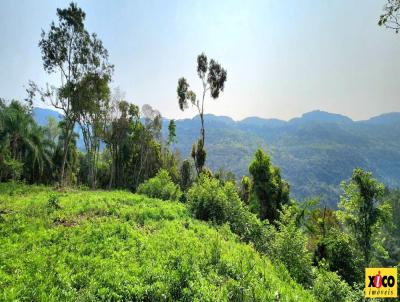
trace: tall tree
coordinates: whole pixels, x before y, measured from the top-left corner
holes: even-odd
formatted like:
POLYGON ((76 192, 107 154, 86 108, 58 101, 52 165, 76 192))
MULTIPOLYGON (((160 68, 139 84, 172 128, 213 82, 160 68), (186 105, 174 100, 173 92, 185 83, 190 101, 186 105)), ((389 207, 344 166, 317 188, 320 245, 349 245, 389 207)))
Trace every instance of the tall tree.
POLYGON ((60 183, 64 183, 66 160, 67 160, 68 150, 73 133, 74 126, 79 117, 79 112, 76 110, 79 104, 84 101, 80 97, 80 93, 77 92, 85 78, 89 75, 96 75, 111 74, 113 66, 108 63, 108 54, 101 41, 97 39, 96 34, 89 34, 86 30, 84 24, 85 16, 85 12, 75 4, 71 3, 67 9, 57 9, 58 23, 52 22, 48 32, 42 31, 41 39, 39 45, 42 53, 43 67, 49 74, 56 73, 60 73, 60 86, 56 88, 48 85, 46 89, 40 89, 31 82, 31 87, 40 93, 42 100, 50 102, 56 109, 61 110, 64 116, 65 138, 63 148, 63 153, 60 171, 60 183))
POLYGON ((247 204, 249 203, 250 194, 252 185, 251 179, 247 176, 243 176, 241 180, 240 194, 239 194, 243 202, 247 204))
POLYGON ((103 138, 106 143, 107 149, 111 156, 110 177, 109 188, 114 187, 121 187, 135 190, 140 183, 149 178, 154 176, 162 165, 161 134, 161 115, 158 110, 154 109, 148 105, 143 105, 143 119, 140 118, 140 112, 138 106, 129 103, 125 101, 120 93, 116 91, 113 96, 106 118, 106 124, 104 128, 103 138))
POLYGON ((176 141, 176 124, 174 119, 171 119, 168 125, 168 132, 167 145, 168 147, 176 141))
POLYGON ((148 104, 144 104, 142 107, 142 110, 144 121, 145 126, 150 132, 157 140, 157 141, 161 143, 162 135, 161 137, 162 121, 162 117, 160 112, 156 109, 152 108, 152 106, 148 104))
MULTIPOLYGON (((76 177, 78 173, 79 169, 78 163, 78 158, 79 152, 77 148, 77 142, 79 135, 75 132, 73 132, 69 140, 69 145, 67 149, 67 154, 65 164, 65 184, 75 184, 77 181, 76 177)), ((58 137, 57 145, 53 157, 53 162, 57 169, 56 173, 54 176, 54 180, 59 179, 58 174, 61 169, 62 160, 64 156, 65 144, 65 140, 67 139, 66 128, 64 124, 67 121, 61 120, 59 124, 59 129, 60 133, 58 137)))
POLYGON ((393 225, 386 225, 384 228, 384 235, 387 240, 385 243, 385 247, 389 254, 389 259, 384 259, 383 264, 393 266, 400 262, 400 189, 394 189, 390 190, 385 188, 385 194, 384 199, 387 201, 391 208, 393 221, 393 225))
POLYGON ((97 74, 87 74, 76 86, 74 98, 75 99, 80 101, 73 103, 74 110, 78 115, 78 122, 82 130, 83 137, 86 150, 86 155, 88 166, 88 182, 92 189, 96 187, 97 164, 100 147, 100 140, 102 136, 104 126, 106 122, 106 115, 109 108, 109 104, 110 90, 108 84, 110 75, 106 74, 101 75, 97 74))
POLYGON ((162 119, 161 114, 158 110, 154 109, 149 105, 146 104, 142 106, 142 112, 144 121, 144 125, 140 121, 135 123, 131 130, 131 134, 129 137, 130 143, 128 154, 133 154, 129 156, 129 165, 132 171, 128 173, 133 181, 131 185, 134 190, 140 183, 149 178, 154 176, 162 165, 161 131, 162 127, 162 119))
POLYGON ((175 183, 180 183, 180 178, 178 164, 180 156, 179 150, 171 150, 171 145, 176 142, 176 125, 175 120, 171 119, 168 124, 168 135, 166 139, 165 143, 163 147, 163 168, 167 170, 170 176, 175 183))
POLYGON ((193 180, 192 174, 192 166, 191 161, 186 159, 186 160, 183 161, 180 170, 180 184, 181 188, 183 191, 187 191, 192 184, 193 180))
POLYGON ((227 73, 225 69, 221 67, 221 65, 212 58, 209 63, 206 55, 203 53, 197 57, 197 73, 202 82, 202 92, 201 99, 197 98, 196 94, 191 90, 189 90, 189 85, 184 77, 180 78, 178 82, 177 92, 179 107, 183 112, 188 106, 188 101, 190 101, 192 105, 197 108, 201 122, 200 138, 197 143, 193 145, 191 154, 195 162, 195 166, 198 174, 200 173, 205 163, 206 158, 205 143, 204 111, 204 102, 207 91, 210 91, 210 96, 214 99, 218 99, 220 92, 224 91, 224 87, 227 77, 227 73))
POLYGON ((262 220, 267 219, 272 223, 278 219, 280 210, 281 210, 283 205, 289 203, 289 185, 281 178, 279 169, 277 167, 273 167, 270 162, 270 158, 259 148, 256 152, 253 160, 249 167, 249 171, 252 177, 251 195, 250 197, 251 201, 250 204, 254 211, 257 212, 262 220))
POLYGON ((110 173, 109 188, 116 187, 123 187, 127 184, 124 184, 125 166, 127 163, 127 152, 124 152, 130 147, 126 145, 129 143, 129 136, 131 135, 132 131, 140 121, 140 112, 138 106, 131 104, 124 100, 123 94, 117 88, 114 93, 108 110, 106 116, 106 123, 103 132, 103 139, 105 142, 111 158, 110 173))
POLYGON ((339 219, 343 222, 357 241, 359 247, 363 254, 365 267, 369 265, 373 255, 374 245, 382 247, 382 243, 380 238, 381 227, 385 220, 390 222, 390 207, 386 203, 382 203, 380 200, 384 192, 384 185, 372 177, 372 173, 366 172, 359 168, 353 170, 352 177, 349 183, 342 182, 344 193, 340 199, 338 215, 339 219))
POLYGON ((57 142, 60 134, 61 134, 58 121, 53 117, 52 118, 51 116, 47 118, 47 124, 45 130, 47 139, 53 142, 57 142))

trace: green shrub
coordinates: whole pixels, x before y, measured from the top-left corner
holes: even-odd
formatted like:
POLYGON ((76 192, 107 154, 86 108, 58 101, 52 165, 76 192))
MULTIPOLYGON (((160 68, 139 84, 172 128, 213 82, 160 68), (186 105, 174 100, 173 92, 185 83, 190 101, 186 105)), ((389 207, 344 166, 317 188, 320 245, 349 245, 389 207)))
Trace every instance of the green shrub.
POLYGON ((52 194, 49 199, 48 202, 48 207, 51 209, 60 209, 61 207, 59 203, 59 199, 57 195, 52 194))
POLYGON ((7 156, 3 158, 2 159, 0 155, 0 181, 9 180, 18 180, 20 179, 23 172, 23 166, 24 166, 22 162, 11 158, 11 157, 7 156))
POLYGON ((334 272, 329 271, 324 268, 318 268, 315 273, 315 278, 314 282, 313 291, 314 295, 318 301, 323 302, 354 302, 360 300, 364 293, 360 292, 354 291, 345 281, 341 279, 339 275, 334 272))
POLYGON ((229 216, 229 211, 232 205, 237 200, 229 200, 224 187, 220 184, 219 180, 212 178, 207 175, 202 173, 197 181, 188 191, 187 198, 190 209, 196 218, 207 221, 212 221, 218 224, 226 222, 229 216))
POLYGON ((329 270, 337 272, 339 276, 352 285, 354 283, 363 279, 363 267, 360 252, 354 248, 355 244, 352 240, 349 235, 339 230, 331 229, 323 241, 319 243, 319 246, 323 246, 326 255, 324 259, 329 268, 329 270))
POLYGON ((273 259, 280 261, 284 264, 293 278, 298 282, 306 286, 311 285, 312 279, 312 266, 311 255, 307 249, 308 238, 304 233, 296 224, 296 220, 290 207, 284 206, 280 219, 278 222, 278 231, 274 234, 274 238, 271 242, 270 252, 273 259))
POLYGON ((233 232, 238 235, 243 241, 253 243, 257 250, 261 252, 265 252, 268 250, 269 238, 269 227, 268 221, 261 221, 256 214, 252 213, 247 206, 243 203, 238 194, 235 185, 228 181, 223 187, 226 195, 230 203, 228 210, 228 221, 233 232))
POLYGON ((156 176, 152 178, 145 181, 144 183, 140 184, 137 190, 137 193, 146 195, 150 197, 157 198, 164 200, 177 200, 181 197, 182 193, 178 185, 174 183, 166 170, 162 169, 156 174, 156 176))
POLYGON ((257 250, 263 252, 267 251, 268 236, 267 222, 261 222, 255 214, 251 213, 246 205, 244 205, 237 192, 235 185, 231 182, 227 182, 223 184, 217 179, 213 178, 206 174, 201 174, 198 180, 189 190, 187 194, 187 199, 190 209, 195 217, 202 220, 215 222, 216 224, 228 223, 232 231, 240 237, 243 241, 253 243, 257 250))

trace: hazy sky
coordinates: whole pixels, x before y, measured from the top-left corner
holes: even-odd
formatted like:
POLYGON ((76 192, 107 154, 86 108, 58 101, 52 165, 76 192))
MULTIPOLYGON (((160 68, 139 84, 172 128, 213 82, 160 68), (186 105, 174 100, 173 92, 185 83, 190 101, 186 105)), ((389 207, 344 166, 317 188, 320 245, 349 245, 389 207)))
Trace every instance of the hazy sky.
MULTIPOLYGON (((213 1, 94 1, 77 1, 87 15, 86 24, 89 31, 97 33, 109 51, 111 62, 116 66, 112 86, 125 91, 127 100, 140 105, 148 103, 160 110, 165 117, 172 118, 192 117, 196 112, 193 107, 183 113, 179 110, 176 95, 177 78, 185 75, 195 92, 200 88, 196 70, 196 56, 204 51, 209 57, 216 59, 227 69, 228 75, 225 91, 218 100, 206 99, 206 112, 241 119, 248 116, 289 119, 311 110, 318 109, 347 115, 356 120, 392 111, 400 111, 400 35, 376 25, 385 0, 337 0, 213 1)), ((68 1, 0 1, 0 96, 8 99, 15 98, 23 99, 26 95, 24 86, 31 79, 41 85, 53 80, 43 70, 40 51, 37 46, 42 28, 47 30, 51 21, 56 19, 56 7, 67 7, 68 1)))

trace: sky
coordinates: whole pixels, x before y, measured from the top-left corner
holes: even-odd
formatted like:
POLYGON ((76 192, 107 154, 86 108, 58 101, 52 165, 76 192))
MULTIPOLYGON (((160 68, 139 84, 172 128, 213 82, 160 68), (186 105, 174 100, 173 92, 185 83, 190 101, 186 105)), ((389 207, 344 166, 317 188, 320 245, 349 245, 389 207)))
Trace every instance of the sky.
MULTIPOLYGON (((316 0, 205 1, 186 0, 154 1, 116 1, 76 1, 86 13, 86 27, 89 32, 95 32, 109 51, 110 61, 116 66, 111 86, 124 92, 127 100, 139 105, 150 104, 168 118, 182 118, 194 116, 197 111, 190 107, 184 112, 180 111, 177 100, 176 89, 178 79, 184 76, 197 94, 201 93, 201 83, 196 71, 196 57, 202 52, 219 62, 227 71, 228 76, 224 91, 217 100, 206 98, 205 113, 230 116, 236 120, 251 116, 271 118, 289 119, 317 109, 346 115, 357 121, 388 112, 400 111, 400 35, 377 25, 385 0, 316 0)), ((56 7, 68 7, 69 1, 48 0, 22 1, 0 0, 0 97, 7 99, 24 99, 26 95, 25 88, 30 79, 42 87, 47 83, 58 84, 58 77, 44 72, 38 43, 42 29, 47 31, 52 20, 56 20, 56 7)), ((37 105, 44 106, 38 100, 37 105)))

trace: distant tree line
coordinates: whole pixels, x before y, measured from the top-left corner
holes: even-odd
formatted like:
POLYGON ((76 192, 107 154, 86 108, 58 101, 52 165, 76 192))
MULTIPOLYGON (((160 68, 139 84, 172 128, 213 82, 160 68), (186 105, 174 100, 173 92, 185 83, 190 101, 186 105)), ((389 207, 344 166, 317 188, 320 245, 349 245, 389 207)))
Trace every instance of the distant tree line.
POLYGON ((109 85, 113 75, 113 65, 109 63, 107 50, 95 33, 90 34, 86 29, 84 23, 86 15, 75 3, 71 3, 66 9, 57 9, 57 21, 51 23, 48 31, 42 31, 39 47, 41 51, 44 70, 49 74, 57 74, 60 78, 59 86, 54 86, 47 84, 44 88, 33 82, 29 82, 27 102, 0 100, 0 123, 1 143, 0 162, 1 168, 0 181, 23 179, 31 183, 35 182, 48 184, 55 183, 62 187, 69 185, 85 185, 91 188, 126 188, 135 190, 139 183, 152 176, 162 167, 167 169, 177 180, 178 176, 178 157, 170 149, 176 137, 174 120, 170 121, 168 138, 164 141, 161 135, 162 119, 161 114, 149 105, 144 105, 141 111, 137 106, 125 100, 119 90, 112 93, 109 85), (49 119, 47 127, 39 127, 32 116, 33 104, 37 97, 61 113, 62 119, 59 123, 53 119, 49 119), (77 124, 81 130, 86 152, 78 151, 76 144, 78 136, 74 131, 77 124))

